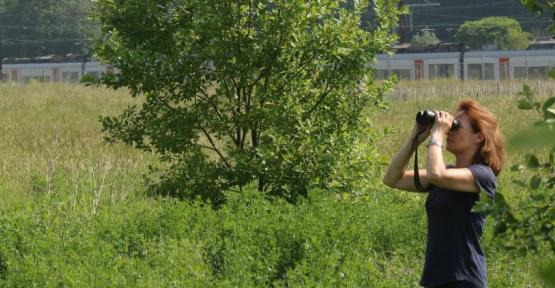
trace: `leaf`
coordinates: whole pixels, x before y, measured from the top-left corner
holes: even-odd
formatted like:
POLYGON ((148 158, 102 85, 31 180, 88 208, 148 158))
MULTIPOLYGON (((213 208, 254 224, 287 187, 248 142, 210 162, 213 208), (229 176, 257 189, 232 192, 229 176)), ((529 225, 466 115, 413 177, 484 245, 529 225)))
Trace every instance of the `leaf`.
POLYGON ((507 225, 503 222, 497 222, 494 228, 494 235, 497 235, 502 234, 507 231, 507 225))
POLYGON ((523 84, 523 90, 518 94, 526 96, 528 100, 529 99, 531 98, 533 94, 531 89, 529 85, 525 84, 524 86, 523 84))
POLYGON ((521 171, 525 169, 525 167, 524 166, 520 164, 515 164, 517 165, 514 165, 510 168, 512 172, 521 171))
POLYGON ((539 188, 541 184, 542 180, 542 178, 540 176, 536 175, 530 181, 530 187, 535 190, 539 188))
POLYGON ((519 103, 518 108, 524 110, 530 110, 534 108, 534 103, 531 101, 527 99, 523 99, 519 101, 519 103))
POLYGON ((489 214, 495 211, 495 205, 494 200, 487 196, 487 193, 481 193, 479 194, 480 200, 472 207, 471 211, 475 213, 482 213, 489 214))
POLYGON ((496 205, 503 206, 507 206, 507 204, 504 196, 501 192, 497 192, 495 196, 495 201, 496 205))
MULTIPOLYGON (((550 98, 544 102, 543 107, 542 105, 542 110, 543 110, 545 114, 545 112, 550 110, 553 111, 552 109, 548 109, 555 104, 555 97, 552 97, 550 98)), ((555 70, 551 70, 554 71, 555 71, 555 70)), ((555 113, 555 112, 551 112, 554 113, 555 113)))
POLYGON ((548 285, 552 287, 555 287, 555 260, 553 259, 552 259, 550 264, 545 267, 540 271, 540 275, 542 278, 546 283, 548 285))
POLYGON ((528 154, 525 156, 527 160, 527 167, 530 168, 535 169, 540 167, 540 165, 539 161, 536 156, 535 156, 531 154, 528 154))

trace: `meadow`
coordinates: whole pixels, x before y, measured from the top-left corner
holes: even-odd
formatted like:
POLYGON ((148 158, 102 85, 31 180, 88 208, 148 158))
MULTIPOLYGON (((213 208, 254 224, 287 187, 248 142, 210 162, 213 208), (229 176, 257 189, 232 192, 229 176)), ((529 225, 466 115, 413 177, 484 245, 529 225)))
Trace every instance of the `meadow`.
MULTIPOLYGON (((278 199, 269 200, 248 189, 242 194, 230 191, 228 203, 217 211, 202 203, 150 197, 143 188, 143 174, 148 172, 149 166, 158 164, 156 156, 121 144, 105 144, 98 116, 119 114, 128 104, 138 104, 138 100, 130 97, 125 89, 115 91, 78 85, 44 84, 12 85, 0 84, 0 234, 0 287, 375 287, 417 287, 422 269, 426 236, 425 195, 394 190, 381 185, 382 174, 378 173, 366 190, 357 195, 338 195, 319 190, 310 191, 309 198, 294 206, 278 199)), ((517 110, 518 93, 524 83, 530 84, 539 99, 546 99, 555 86, 551 81, 475 82, 434 81, 400 84, 386 99, 389 109, 371 111, 372 122, 381 139, 373 139, 383 153, 376 161, 382 170, 391 156, 407 137, 417 110, 428 109, 453 111, 457 102, 464 97, 474 97, 498 115, 503 133, 508 139, 534 122, 536 112, 517 110)), ((503 247, 501 238, 493 237, 492 226, 489 222, 482 242, 486 253, 489 287, 544 287, 536 275, 537 267, 554 255, 546 248, 523 255, 503 247)), ((526 176, 506 169, 499 177, 499 189, 516 208, 527 203, 529 191, 511 182, 526 176)), ((510 149, 508 167, 519 162, 528 151, 510 149)))

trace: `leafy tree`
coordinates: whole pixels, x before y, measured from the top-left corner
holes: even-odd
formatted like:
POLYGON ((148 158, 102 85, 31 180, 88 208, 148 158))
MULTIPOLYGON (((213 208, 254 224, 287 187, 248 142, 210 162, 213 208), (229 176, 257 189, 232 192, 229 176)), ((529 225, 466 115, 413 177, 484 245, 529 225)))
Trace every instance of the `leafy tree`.
MULTIPOLYGON (((486 199, 482 200, 475 209, 479 211, 484 211, 493 214, 496 222, 496 234, 509 235, 513 239, 507 243, 524 251, 528 249, 537 249, 542 242, 547 242, 555 253, 555 136, 555 96, 542 103, 534 101, 532 92, 529 86, 524 85, 522 93, 524 97, 519 103, 519 108, 527 110, 534 109, 540 114, 540 118, 534 125, 530 132, 523 133, 515 138, 513 142, 520 146, 529 147, 534 146, 551 147, 548 160, 543 163, 533 154, 528 154, 525 159, 526 166, 520 165, 515 165, 512 170, 522 170, 527 169, 533 171, 533 175, 529 180, 529 186, 535 193, 531 198, 531 202, 520 219, 514 216, 513 209, 501 198, 493 202, 486 199)), ((538 12, 549 11, 555 16, 555 0, 521 0, 523 4, 532 10, 538 12)), ((555 287, 555 259, 551 258, 551 263, 542 269, 540 275, 549 287, 555 287)), ((527 186, 525 182, 517 180, 516 184, 527 186)), ((551 70, 550 74, 551 78, 555 78, 555 70, 551 70)))
POLYGON ((424 30, 426 31, 418 32, 416 35, 415 34, 411 40, 411 46, 418 48, 422 48, 426 47, 430 45, 436 44, 440 42, 439 40, 433 32, 424 30))
POLYGON ((78 52, 80 47, 74 43, 83 43, 84 39, 92 39, 96 26, 88 17, 91 6, 89 0, 2 0, 0 6, 0 28, 2 33, 3 55, 8 56, 37 56, 49 53, 55 53, 59 54, 71 52, 78 52))
POLYGON ((472 49, 479 49, 486 45, 493 44, 498 45, 500 49, 506 50, 511 49, 523 49, 527 48, 529 44, 528 37, 528 33, 522 30, 521 26, 516 20, 506 17, 488 17, 473 21, 467 21, 462 25, 459 28, 455 36, 456 40, 466 44, 472 49))
POLYGON ((553 0, 521 0, 522 3, 528 8, 533 11, 540 13, 544 11, 551 11, 555 16, 555 1, 553 0))
MULTIPOLYGON (((507 239, 503 242, 506 247, 515 248, 524 253, 530 250, 538 250, 544 242, 550 245, 551 250, 555 253, 555 135, 555 96, 542 103, 534 101, 532 91, 529 86, 525 85, 521 94, 524 98, 518 104, 519 109, 537 111, 540 117, 532 128, 516 137, 512 140, 513 146, 530 148, 534 146, 551 147, 548 159, 543 160, 532 153, 527 154, 522 164, 514 165, 510 170, 517 171, 529 171, 533 175, 525 181, 519 179, 513 180, 514 184, 532 191, 530 202, 516 209, 508 204, 500 192, 493 201, 484 197, 476 207, 474 211, 491 213, 495 221, 495 235, 502 235, 507 239)), ((555 270, 555 261, 549 267, 544 268, 543 277, 550 286, 555 287, 555 281, 553 277, 555 270)))
POLYGON ((219 1, 178 1, 142 0, 130 1, 98 0, 94 12, 102 27, 102 38, 97 47, 98 55, 119 69, 120 73, 104 78, 103 83, 113 88, 128 87, 134 97, 145 97, 141 107, 131 106, 119 117, 103 117, 102 122, 109 141, 121 140, 138 148, 158 153, 166 168, 154 168, 149 182, 153 192, 180 197, 201 197, 216 204, 225 202, 225 189, 241 189, 253 182, 260 192, 283 197, 292 202, 305 195, 311 186, 331 187, 345 175, 365 175, 369 168, 349 170, 358 156, 368 165, 368 160, 356 153, 356 142, 365 137, 368 126, 364 119, 368 106, 379 104, 384 92, 392 83, 386 82, 380 86, 374 84, 369 63, 373 61, 376 53, 386 51, 396 40, 390 32, 395 25, 399 14, 396 1, 382 0, 373 1, 376 12, 375 26, 369 31, 361 30, 361 14, 368 5, 366 1, 356 1, 348 5, 338 0, 305 1, 299 0, 219 1))

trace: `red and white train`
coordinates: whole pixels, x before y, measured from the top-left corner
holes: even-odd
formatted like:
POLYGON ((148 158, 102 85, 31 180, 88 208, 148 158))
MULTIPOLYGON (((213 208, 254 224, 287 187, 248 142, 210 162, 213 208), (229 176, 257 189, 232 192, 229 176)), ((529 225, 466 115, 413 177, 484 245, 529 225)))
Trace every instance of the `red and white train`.
MULTIPOLYGON (((377 62, 373 64, 377 79, 385 79, 394 74, 401 80, 430 80, 442 78, 488 80, 529 79, 539 79, 548 77, 548 73, 555 65, 555 49, 547 49, 543 50, 491 51, 417 53, 402 53, 391 55, 381 54, 377 56, 377 62)), ((2 80, 20 83, 25 83, 30 81, 49 82, 79 82, 84 75, 90 75, 97 80, 102 74, 114 72, 113 67, 96 62, 73 62, 63 63, 50 62, 42 63, 2 64, 2 80)))
POLYGON ((555 64, 555 50, 516 50, 514 51, 482 51, 460 52, 426 53, 407 53, 391 55, 378 55, 378 62, 374 65, 377 79, 384 79, 394 74, 401 80, 430 80, 442 78, 485 80, 532 79, 547 78, 551 69, 555 64))
POLYGON ((19 83, 27 83, 31 81, 46 82, 79 82, 84 75, 89 75, 98 80, 103 74, 113 70, 112 66, 104 65, 98 62, 62 62, 58 63, 54 62, 49 62, 47 63, 34 63, 12 64, 2 64, 2 80, 19 83))

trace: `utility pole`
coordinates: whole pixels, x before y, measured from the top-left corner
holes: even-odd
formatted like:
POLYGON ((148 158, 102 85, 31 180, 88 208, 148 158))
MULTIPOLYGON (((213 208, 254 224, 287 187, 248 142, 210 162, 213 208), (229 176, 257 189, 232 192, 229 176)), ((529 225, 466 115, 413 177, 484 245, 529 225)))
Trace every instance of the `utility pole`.
POLYGON ((440 6, 440 3, 431 3, 427 0, 424 0, 425 3, 415 4, 406 4, 407 7, 409 7, 409 25, 411 37, 414 30, 413 25, 413 8, 420 7, 425 7, 440 6))

